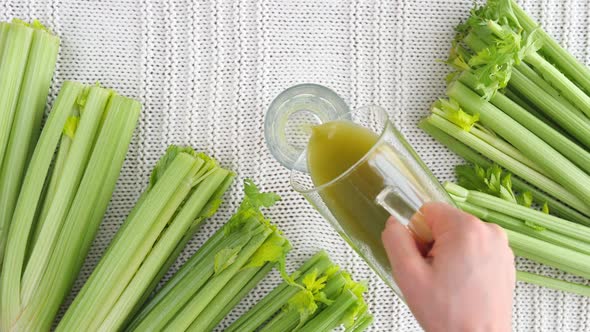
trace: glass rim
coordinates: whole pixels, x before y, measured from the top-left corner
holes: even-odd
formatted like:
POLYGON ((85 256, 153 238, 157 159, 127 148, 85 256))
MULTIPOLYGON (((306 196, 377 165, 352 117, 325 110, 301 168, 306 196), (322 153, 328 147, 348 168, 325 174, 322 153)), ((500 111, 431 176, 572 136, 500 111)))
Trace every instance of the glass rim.
MULTIPOLYGON (((294 168, 290 170, 290 186, 296 191, 302 194, 310 194, 315 192, 319 192, 328 187, 338 182, 349 175, 354 171, 362 164, 367 161, 369 157, 381 144, 388 129, 393 126, 388 114, 382 107, 374 105, 367 106, 364 106, 354 110, 344 113, 340 116, 332 121, 336 121, 346 119, 346 120, 350 119, 352 114, 364 109, 371 110, 371 112, 375 112, 384 119, 385 123, 380 133, 377 142, 363 155, 364 156, 346 170, 333 179, 319 186, 314 186, 309 189, 300 190, 295 183, 294 177, 295 173, 305 173, 294 168)), ((296 163, 300 161, 303 158, 307 158, 307 148, 305 148, 299 157, 296 163)))

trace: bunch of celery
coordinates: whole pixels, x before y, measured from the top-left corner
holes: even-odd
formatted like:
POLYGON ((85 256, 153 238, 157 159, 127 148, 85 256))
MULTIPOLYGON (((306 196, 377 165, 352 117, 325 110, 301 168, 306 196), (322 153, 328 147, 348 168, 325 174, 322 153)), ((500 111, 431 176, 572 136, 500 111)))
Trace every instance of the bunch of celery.
POLYGON ((13 23, 0 22, 0 183, 0 267, 3 260, 8 231, 25 171, 39 135, 42 120, 59 49, 59 39, 37 21, 30 24, 14 19, 13 23))
POLYGON ((435 104, 430 117, 424 121, 488 157, 518 176, 586 216, 590 216, 590 153, 587 149, 590 145, 590 97, 582 87, 585 80, 590 79, 590 71, 580 64, 561 48, 511 0, 491 0, 484 6, 473 10, 468 20, 458 28, 457 38, 454 42, 449 61, 460 72, 453 74, 447 90, 448 100, 442 100, 435 104))
POLYGON ((138 119, 141 106, 138 102, 97 86, 89 87, 73 82, 65 82, 36 144, 15 207, 8 235, 1 280, 1 304, 0 308, 2 330, 48 330, 61 303, 69 291, 80 269, 108 205, 138 119))
MULTIPOLYGON (((472 190, 450 182, 445 184, 446 190, 461 209, 476 216, 485 221, 495 223, 504 228, 508 236, 510 245, 515 254, 562 270, 569 273, 590 279, 590 228, 548 214, 546 207, 541 212, 526 206, 531 203, 526 198, 521 202, 524 206, 512 201, 476 190, 472 190)), ((590 287, 535 275, 528 273, 520 272, 516 275, 520 280, 536 283, 548 287, 590 296, 590 287)), ((472 182, 466 181, 467 186, 475 187, 472 182)), ((511 191, 502 185, 505 192, 511 191)))
POLYGON ((152 173, 149 185, 121 227, 97 266, 71 305, 56 330, 63 331, 104 330, 113 331, 121 329, 146 300, 204 219, 212 215, 218 208, 222 196, 233 180, 235 174, 218 166, 215 160, 201 153, 196 153, 190 148, 171 146, 157 164, 152 173))
POLYGON ((226 329, 227 332, 276 331, 302 331, 317 332, 330 331, 342 325, 349 331, 364 331, 372 322, 373 318, 362 296, 366 288, 363 284, 354 282, 348 273, 339 269, 324 252, 319 252, 302 265, 294 274, 265 297, 226 329))
MULTIPOLYGON (((517 254, 590 279, 589 240, 590 224, 590 70, 560 46, 512 0, 489 0, 486 5, 474 8, 466 22, 458 26, 448 62, 457 71, 448 77, 447 99, 441 99, 433 105, 431 115, 421 122, 420 127, 467 160, 479 166, 474 168, 458 167, 460 186, 447 183, 447 189, 463 209, 487 221, 498 223, 507 230, 512 248, 517 254), (529 208, 533 202, 543 206, 545 211, 563 218, 559 218, 529 208), (517 177, 503 176, 500 168, 492 163, 498 164, 517 177), (568 258, 557 259, 556 253, 568 258), (512 185, 520 195, 512 193, 512 185)), ((558 281, 523 273, 518 273, 524 280, 562 289, 576 287, 558 281)), ((587 290, 578 289, 578 293, 588 294, 587 290)))
MULTIPOLYGON (((184 265, 141 311, 132 321, 126 330, 141 331, 167 330, 172 331, 211 331, 251 289, 259 283, 277 263, 283 264, 286 254, 290 249, 289 243, 281 234, 261 213, 260 208, 272 206, 280 197, 272 193, 260 193, 258 188, 248 179, 245 183, 245 197, 237 211, 226 224, 213 235, 184 265)), ((101 327, 107 330, 119 327, 106 318, 101 327)), ((66 330, 74 330, 81 325, 68 325, 66 330)), ((111 317, 118 309, 116 306, 111 309, 111 317)))

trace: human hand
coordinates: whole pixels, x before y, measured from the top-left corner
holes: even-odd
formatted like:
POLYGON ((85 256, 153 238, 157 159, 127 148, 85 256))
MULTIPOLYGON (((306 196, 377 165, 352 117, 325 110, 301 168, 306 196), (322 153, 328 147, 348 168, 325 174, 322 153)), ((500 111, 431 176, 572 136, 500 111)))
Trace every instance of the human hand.
POLYGON ((424 255, 410 232, 398 222, 390 218, 382 235, 382 239, 393 271, 393 275, 405 298, 409 307, 420 324, 427 332, 442 331, 511 331, 511 319, 512 297, 515 285, 514 255, 509 247, 506 234, 499 226, 482 222, 477 218, 444 203, 427 203, 420 210, 421 214, 416 214, 414 218, 422 218, 431 229, 434 241, 431 248, 427 248, 424 255))

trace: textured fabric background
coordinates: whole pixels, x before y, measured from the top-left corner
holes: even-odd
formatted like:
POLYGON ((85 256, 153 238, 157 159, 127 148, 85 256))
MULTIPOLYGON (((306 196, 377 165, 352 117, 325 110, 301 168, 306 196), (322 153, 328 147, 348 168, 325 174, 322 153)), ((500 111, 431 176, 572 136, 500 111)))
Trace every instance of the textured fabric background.
MULTIPOLYGON (((359 279, 367 279, 371 285, 368 300, 376 318, 373 331, 420 331, 419 327, 409 311, 339 238, 303 198, 289 188, 287 171, 271 158, 264 144, 262 125, 266 107, 279 92, 296 83, 315 82, 332 87, 354 107, 375 103, 386 108, 399 127, 440 179, 452 178, 452 167, 460 161, 416 128, 417 121, 427 113, 430 103, 444 92, 445 66, 434 61, 445 57, 454 25, 468 15, 472 0, 403 0, 341 1, 317 0, 277 1, 266 0, 200 1, 102 0, 98 1, 34 0, 1 0, 0 20, 38 18, 61 35, 62 45, 50 104, 64 80, 96 81, 142 101, 145 107, 110 207, 97 238, 75 287, 79 289, 145 186, 152 166, 170 143, 187 144, 212 154, 226 166, 236 170, 240 178, 251 177, 266 189, 282 194, 284 200, 268 213, 292 241, 294 249, 289 258, 289 268, 293 268, 321 247, 328 250, 333 259, 359 279)), ((516 331, 590 331, 590 300, 519 283, 515 296, 514 325, 516 331)), ((523 6, 582 61, 590 62, 590 5, 587 0, 526 0, 523 6)), ((238 180, 215 218, 208 221, 180 259, 177 268, 227 219, 240 201, 241 189, 238 180)), ((227 318, 226 325, 278 283, 279 277, 274 272, 227 318)), ((536 264, 520 261, 518 267, 576 280, 571 277, 536 264)))

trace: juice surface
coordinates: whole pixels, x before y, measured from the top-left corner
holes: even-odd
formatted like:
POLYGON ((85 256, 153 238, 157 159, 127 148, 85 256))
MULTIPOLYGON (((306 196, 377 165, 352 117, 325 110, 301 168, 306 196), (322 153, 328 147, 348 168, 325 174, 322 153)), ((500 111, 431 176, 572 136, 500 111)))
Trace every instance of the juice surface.
POLYGON ((316 187, 324 184, 336 178, 345 172, 366 155, 369 151, 377 142, 379 138, 376 134, 365 128, 348 121, 332 121, 312 128, 312 134, 308 144, 308 165, 313 182, 316 187))
POLYGON ((383 268, 390 268, 381 241, 381 233, 389 215, 382 207, 375 203, 375 198, 384 186, 383 174, 375 164, 375 157, 388 157, 389 153, 384 154, 387 144, 380 144, 377 148, 370 150, 379 142, 379 136, 367 129, 348 121, 333 121, 314 127, 307 148, 307 155, 308 167, 313 182, 316 187, 323 185, 339 177, 353 166, 356 167, 336 181, 322 188, 319 193, 323 201, 340 226, 342 231, 349 237, 349 242, 354 248, 373 260, 373 265, 379 265, 383 268), (358 163, 365 156, 362 162, 358 163))

